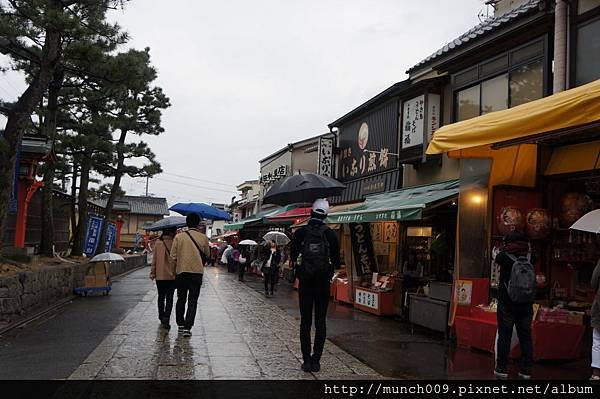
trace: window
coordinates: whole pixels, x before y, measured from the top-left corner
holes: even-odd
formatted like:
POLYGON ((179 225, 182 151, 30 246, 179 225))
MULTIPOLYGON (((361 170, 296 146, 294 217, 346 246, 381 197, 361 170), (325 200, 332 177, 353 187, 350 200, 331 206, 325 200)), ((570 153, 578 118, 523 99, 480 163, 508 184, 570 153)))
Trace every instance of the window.
POLYGON ((576 61, 576 84, 579 85, 585 84, 600 78, 600 40, 597 39, 600 37, 600 18, 578 27, 577 34, 576 61))
POLYGON ((476 84, 476 86, 463 90, 457 93, 457 121, 461 121, 469 119, 480 115, 480 86, 476 84))
POLYGON ((543 97, 543 69, 542 62, 538 61, 527 65, 522 66, 514 70, 510 74, 510 107, 517 106, 543 97))
POLYGON ((484 114, 505 109, 508 108, 508 75, 506 74, 481 82, 481 114, 484 114))
POLYGON ((579 0, 578 3, 578 14, 582 14, 592 9, 600 6, 600 0, 579 0))
POLYGON ((543 97, 545 85, 546 37, 541 37, 490 59, 486 60, 457 73, 452 76, 452 83, 455 89, 455 121, 461 121, 492 112, 502 110, 535 100, 543 97))

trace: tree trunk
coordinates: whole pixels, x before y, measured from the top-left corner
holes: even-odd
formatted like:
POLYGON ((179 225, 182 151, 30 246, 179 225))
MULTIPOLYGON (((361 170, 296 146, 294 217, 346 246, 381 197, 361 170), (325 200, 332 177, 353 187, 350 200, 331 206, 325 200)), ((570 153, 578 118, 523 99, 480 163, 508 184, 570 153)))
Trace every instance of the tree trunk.
POLYGON ((47 29, 45 40, 41 53, 40 66, 38 71, 27 88, 9 112, 4 134, 0 139, 0 242, 2 242, 9 202, 13 188, 13 179, 15 171, 16 156, 22 140, 23 135, 31 114, 41 99, 48 86, 59 56, 59 50, 61 39, 60 32, 54 29, 47 29))
POLYGON ((70 216, 71 224, 71 231, 73 235, 70 237, 70 241, 73 241, 77 225, 77 219, 76 214, 77 206, 76 208, 77 188, 77 178, 79 171, 79 167, 74 158, 73 165, 73 175, 71 185, 71 212, 70 216))
MULTIPOLYGON (((53 159, 49 158, 46 165, 46 170, 44 174, 44 186, 42 198, 42 214, 41 239, 40 250, 43 255, 50 256, 55 256, 53 251, 55 230, 53 214, 53 197, 52 195, 55 172, 55 167, 53 159)), ((51 139, 53 146, 56 137, 58 110, 58 96, 62 86, 63 78, 63 74, 61 69, 56 69, 53 80, 49 86, 47 113, 45 120, 45 126, 46 136, 51 139)))
POLYGON ((127 131, 122 131, 117 146, 117 164, 113 184, 106 205, 104 213, 104 223, 101 231, 97 253, 101 253, 104 252, 104 247, 103 243, 105 243, 109 224, 113 207, 118 193, 119 192, 121 180, 124 172, 124 148, 127 131))
POLYGON ((78 202, 78 221, 74 236, 74 240, 71 255, 74 256, 83 256, 84 242, 87 228, 88 216, 88 188, 90 176, 91 162, 91 154, 85 152, 82 157, 81 168, 81 172, 78 202))

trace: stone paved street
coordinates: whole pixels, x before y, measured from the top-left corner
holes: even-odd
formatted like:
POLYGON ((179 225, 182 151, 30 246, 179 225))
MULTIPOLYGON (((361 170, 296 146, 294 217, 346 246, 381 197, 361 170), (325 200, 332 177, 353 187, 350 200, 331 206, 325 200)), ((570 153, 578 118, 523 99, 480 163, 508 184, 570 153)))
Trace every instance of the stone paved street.
POLYGON ((322 371, 318 373, 305 373, 300 370, 301 358, 297 319, 245 284, 238 282, 236 278, 215 268, 207 268, 199 300, 198 312, 192 338, 184 338, 178 335, 172 314, 172 329, 168 332, 161 329, 157 317, 157 294, 152 288, 145 296, 72 374, 69 379, 316 379, 374 379, 383 378, 378 373, 332 343, 327 340, 322 361, 322 371))

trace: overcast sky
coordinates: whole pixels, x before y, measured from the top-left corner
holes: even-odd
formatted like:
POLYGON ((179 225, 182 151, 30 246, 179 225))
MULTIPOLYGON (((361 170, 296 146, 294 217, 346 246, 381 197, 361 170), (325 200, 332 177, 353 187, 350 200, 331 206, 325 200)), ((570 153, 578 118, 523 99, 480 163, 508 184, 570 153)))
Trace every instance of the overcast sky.
MULTIPOLYGON (((328 131, 327 124, 391 85, 406 78, 404 71, 479 22, 478 15, 484 9, 483 0, 419 0, 306 0, 298 1, 264 0, 178 1, 132 0, 125 9, 111 14, 131 35, 130 47, 150 47, 152 61, 160 73, 157 82, 170 98, 172 105, 163 115, 164 135, 148 139, 166 173, 150 180, 149 190, 153 195, 167 197, 170 205, 176 202, 229 202, 236 193, 234 186, 248 179, 257 179, 259 172, 258 160, 289 143, 328 131), (174 175, 192 177, 197 181, 174 175)), ((11 74, 0 78, 0 98, 10 98, 23 89, 23 84, 19 76, 11 74)), ((146 179, 127 179, 123 187, 128 194, 144 194, 146 179)))

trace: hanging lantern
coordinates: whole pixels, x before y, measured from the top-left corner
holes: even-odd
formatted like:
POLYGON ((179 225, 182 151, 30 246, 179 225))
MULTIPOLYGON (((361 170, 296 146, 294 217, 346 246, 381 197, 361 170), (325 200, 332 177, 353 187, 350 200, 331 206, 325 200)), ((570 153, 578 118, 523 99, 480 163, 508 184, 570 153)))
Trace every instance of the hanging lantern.
POLYGON ((506 235, 515 230, 523 231, 525 224, 523 213, 520 209, 514 206, 507 206, 502 208, 498 217, 498 221, 497 225, 498 231, 502 236, 506 235))
POLYGON ((568 192, 561 197, 560 204, 560 212, 559 216, 560 226, 564 228, 568 228, 581 217, 593 209, 593 202, 589 196, 584 193, 576 192, 568 192))
POLYGON ((542 239, 546 238, 550 234, 551 222, 549 214, 546 209, 539 208, 536 208, 529 210, 526 216, 526 232, 529 237, 533 239, 542 239))

